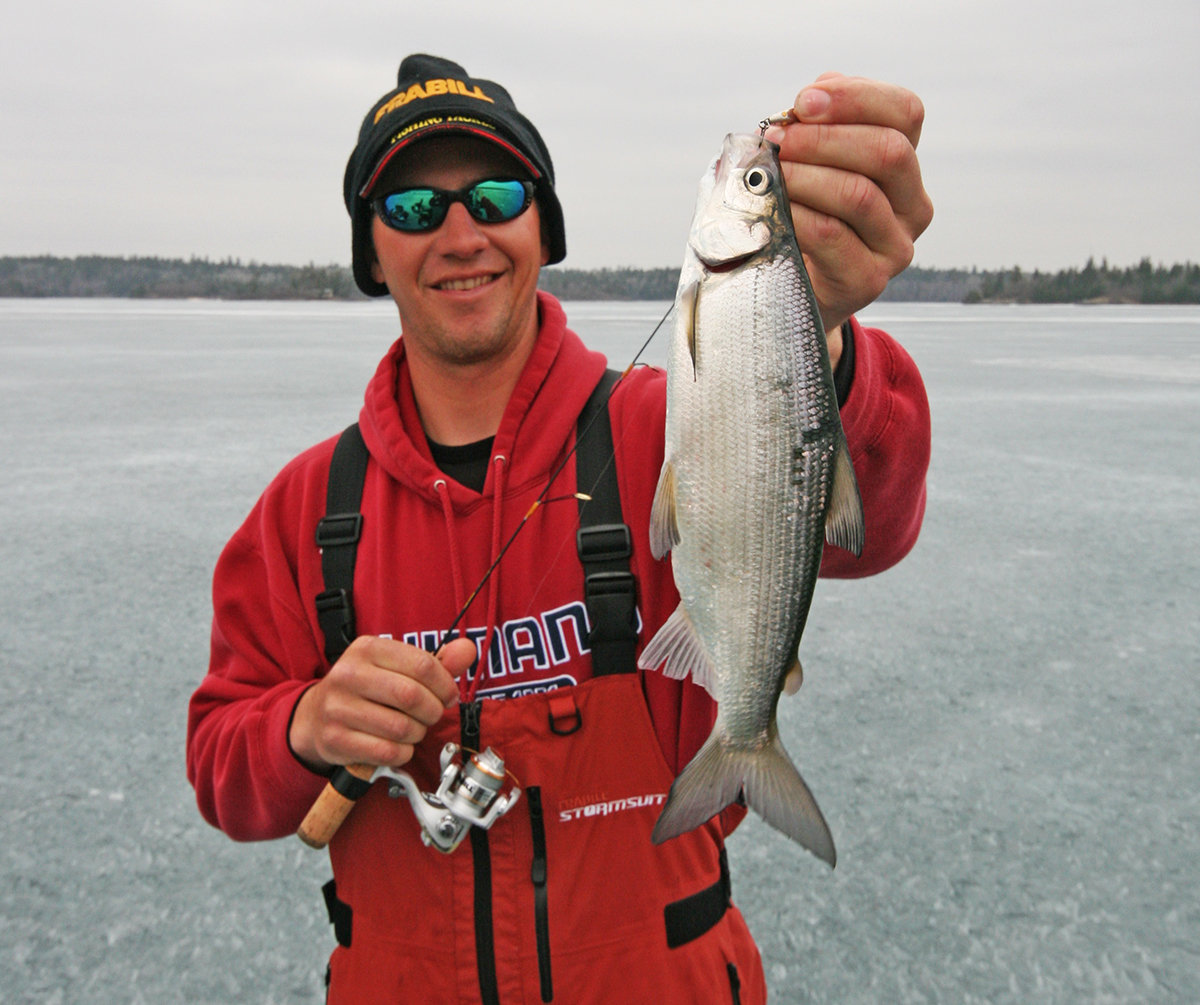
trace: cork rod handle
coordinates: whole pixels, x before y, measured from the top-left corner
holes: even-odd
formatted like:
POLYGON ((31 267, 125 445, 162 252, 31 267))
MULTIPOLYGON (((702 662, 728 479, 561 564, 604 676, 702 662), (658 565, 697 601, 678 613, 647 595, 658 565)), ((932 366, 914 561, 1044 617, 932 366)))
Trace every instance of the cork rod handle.
MULTIPOLYGON (((297 836, 306 844, 315 849, 326 847, 355 804, 355 800, 347 797, 337 790, 331 781, 324 789, 313 804, 297 831, 297 836)), ((369 781, 375 769, 369 765, 347 765, 343 770, 364 782, 369 781)))

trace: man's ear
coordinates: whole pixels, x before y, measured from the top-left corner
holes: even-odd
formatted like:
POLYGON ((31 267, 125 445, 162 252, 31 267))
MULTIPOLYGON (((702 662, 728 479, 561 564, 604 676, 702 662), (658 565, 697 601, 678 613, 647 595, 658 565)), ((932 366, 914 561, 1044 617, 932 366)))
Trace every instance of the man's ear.
POLYGON ((548 244, 543 240, 541 247, 541 257, 540 262, 541 266, 546 266, 549 260, 550 252, 548 244))

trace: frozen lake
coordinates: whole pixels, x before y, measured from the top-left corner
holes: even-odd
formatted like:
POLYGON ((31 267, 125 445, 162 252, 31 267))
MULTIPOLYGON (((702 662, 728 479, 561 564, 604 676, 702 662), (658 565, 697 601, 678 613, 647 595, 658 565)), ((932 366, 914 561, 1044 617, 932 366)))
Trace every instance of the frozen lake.
MULTIPOLYGON (((826 813, 840 850, 834 873, 752 817, 731 840, 734 894, 760 944, 775 1003, 1197 1003, 1200 989, 1200 308, 879 305, 862 316, 898 336, 923 369, 933 408, 934 450, 924 535, 906 562, 874 580, 820 584, 802 649, 807 683, 782 709, 783 737, 826 813)), ((220 550, 271 476, 297 452, 354 421, 366 381, 398 330, 391 304, 0 300, 0 505, 7 529, 0 542, 7 597, 0 615, 0 1003, 320 1002, 332 939, 318 887, 329 875, 328 859, 293 840, 236 846, 201 820, 183 772, 185 704, 207 665, 210 571, 220 550)), ((567 304, 573 328, 620 367, 630 358, 666 304, 567 304)), ((661 362, 667 342, 661 333, 646 358, 661 362)))

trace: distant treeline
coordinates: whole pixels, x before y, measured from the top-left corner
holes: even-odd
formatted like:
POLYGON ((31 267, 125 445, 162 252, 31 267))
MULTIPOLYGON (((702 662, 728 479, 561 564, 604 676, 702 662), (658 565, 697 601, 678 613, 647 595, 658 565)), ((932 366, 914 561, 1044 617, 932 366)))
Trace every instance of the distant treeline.
POLYGON ((1138 265, 1122 269, 1110 267, 1105 258, 1099 267, 1090 257, 1082 270, 1074 268, 1053 273, 1025 273, 1018 266, 1009 271, 979 273, 979 285, 964 296, 964 302, 1181 304, 1200 303, 1200 264, 1152 265, 1150 258, 1143 258, 1138 265))
MULTIPOLYGON (((337 265, 270 265, 231 259, 222 261, 88 256, 75 258, 39 257, 0 257, 0 297, 112 297, 254 299, 362 299, 348 267, 337 265)), ((880 301, 1059 303, 1200 303, 1200 264, 1153 265, 1149 258, 1123 270, 1089 259, 1085 266, 1052 273, 1020 270, 935 269, 913 266, 891 281, 880 301)), ((641 269, 629 268, 587 270, 543 268, 538 285, 563 300, 669 300, 675 296, 678 268, 641 269)))
POLYGON ((348 268, 339 265, 317 266, 270 265, 231 259, 212 261, 206 258, 176 259, 87 256, 67 258, 46 257, 0 257, 0 297, 58 297, 187 298, 286 300, 341 299, 361 298, 348 268))
POLYGON ((679 268, 647 269, 628 268, 585 270, 546 268, 541 271, 538 286, 562 300, 674 300, 679 278, 679 268))

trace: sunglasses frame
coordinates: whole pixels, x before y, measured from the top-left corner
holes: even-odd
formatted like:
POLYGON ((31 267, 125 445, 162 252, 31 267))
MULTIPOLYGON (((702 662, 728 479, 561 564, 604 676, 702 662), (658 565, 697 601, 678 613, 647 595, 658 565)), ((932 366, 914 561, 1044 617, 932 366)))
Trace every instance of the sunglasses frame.
POLYGON ((429 233, 438 229, 444 222, 453 203, 461 203, 474 221, 491 225, 510 222, 524 214, 533 203, 535 194, 535 184, 531 181, 510 177, 496 177, 481 179, 458 190, 447 190, 428 185, 419 185, 400 188, 374 198, 371 203, 377 217, 388 227, 401 233, 429 233), (424 227, 411 228, 398 226, 390 220, 385 207, 385 200, 395 195, 415 191, 426 191, 445 199, 441 215, 436 222, 424 227), (515 182, 523 187, 525 194, 524 203, 518 212, 504 220, 494 220, 482 219, 472 212, 468 197, 479 185, 515 182))

